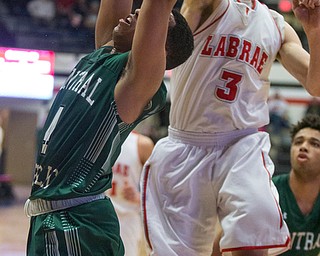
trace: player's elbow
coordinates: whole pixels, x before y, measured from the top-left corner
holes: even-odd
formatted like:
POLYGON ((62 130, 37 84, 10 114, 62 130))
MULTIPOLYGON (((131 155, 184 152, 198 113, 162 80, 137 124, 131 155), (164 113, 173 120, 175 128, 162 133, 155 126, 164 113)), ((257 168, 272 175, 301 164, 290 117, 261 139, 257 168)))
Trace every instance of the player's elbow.
POLYGON ((320 97, 320 84, 317 84, 317 85, 310 87, 306 88, 307 91, 311 96, 316 97, 320 97))

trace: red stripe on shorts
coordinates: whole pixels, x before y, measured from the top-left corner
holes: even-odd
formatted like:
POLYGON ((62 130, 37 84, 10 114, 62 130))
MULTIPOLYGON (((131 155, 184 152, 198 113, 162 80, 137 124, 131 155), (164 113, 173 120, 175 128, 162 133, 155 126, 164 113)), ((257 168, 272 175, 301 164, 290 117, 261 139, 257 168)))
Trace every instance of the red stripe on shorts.
POLYGON ((150 165, 146 165, 145 167, 142 186, 142 204, 143 216, 143 220, 145 235, 146 240, 148 244, 152 251, 152 247, 149 236, 147 219, 146 202, 146 196, 147 182, 150 170, 150 165))
POLYGON ((252 246, 240 247, 232 248, 222 249, 221 251, 222 253, 227 252, 247 250, 259 250, 266 249, 279 248, 283 247, 284 248, 288 247, 288 246, 290 242, 290 237, 287 237, 286 243, 278 245, 274 245, 256 246, 252 246))

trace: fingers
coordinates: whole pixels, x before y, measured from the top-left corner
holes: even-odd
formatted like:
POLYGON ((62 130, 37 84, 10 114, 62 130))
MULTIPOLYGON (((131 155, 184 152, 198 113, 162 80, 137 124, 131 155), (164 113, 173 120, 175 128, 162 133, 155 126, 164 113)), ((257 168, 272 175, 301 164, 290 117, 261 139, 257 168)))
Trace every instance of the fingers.
POLYGON ((299 2, 298 2, 300 6, 303 6, 309 9, 314 9, 316 7, 320 6, 320 0, 299 0, 299 2))

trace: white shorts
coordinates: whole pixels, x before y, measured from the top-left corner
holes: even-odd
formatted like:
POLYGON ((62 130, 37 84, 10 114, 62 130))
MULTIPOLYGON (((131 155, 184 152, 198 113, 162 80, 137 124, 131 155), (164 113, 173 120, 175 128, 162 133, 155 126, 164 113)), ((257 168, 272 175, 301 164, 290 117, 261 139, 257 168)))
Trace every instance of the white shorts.
MULTIPOLYGON (((290 238, 288 229, 283 219, 277 199, 277 192, 271 180, 274 170, 274 166, 268 155, 270 144, 268 134, 251 129, 216 135, 195 134, 169 129, 169 136, 158 141, 150 158, 145 165, 141 180, 142 190, 142 207, 146 236, 154 255, 201 256, 211 255, 215 231, 216 220, 218 216, 223 231, 223 235, 220 241, 220 248, 222 252, 229 252, 237 250, 264 249, 277 249, 277 253, 288 249, 290 238)), ((277 255, 270 252, 270 255, 277 255)))

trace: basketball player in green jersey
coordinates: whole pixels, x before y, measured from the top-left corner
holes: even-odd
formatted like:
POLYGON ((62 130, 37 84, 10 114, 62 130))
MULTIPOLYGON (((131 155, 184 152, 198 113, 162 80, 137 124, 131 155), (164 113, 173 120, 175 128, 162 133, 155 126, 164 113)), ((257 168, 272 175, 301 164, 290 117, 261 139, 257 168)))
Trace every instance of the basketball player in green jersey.
POLYGON ((291 170, 289 174, 284 174, 273 177, 273 181, 277 188, 279 193, 280 205, 291 235, 291 249, 280 255, 295 256, 320 256, 320 162, 320 116, 316 115, 307 115, 292 128, 291 135, 292 140, 291 149, 291 170))
POLYGON ((57 95, 50 110, 41 135, 41 142, 38 149, 31 194, 25 205, 25 213, 31 217, 27 249, 27 256, 48 255, 75 256, 124 255, 123 245, 119 233, 119 223, 113 207, 109 199, 104 196, 104 192, 111 187, 112 175, 111 169, 120 152, 121 146, 128 135, 139 122, 162 109, 166 99, 166 88, 162 81, 165 69, 171 69, 185 61, 191 54, 193 47, 193 39, 192 34, 184 18, 176 11, 171 12, 176 0, 144 0, 141 9, 130 15, 132 0, 101 0, 96 27, 96 46, 97 50, 81 59, 57 95))

